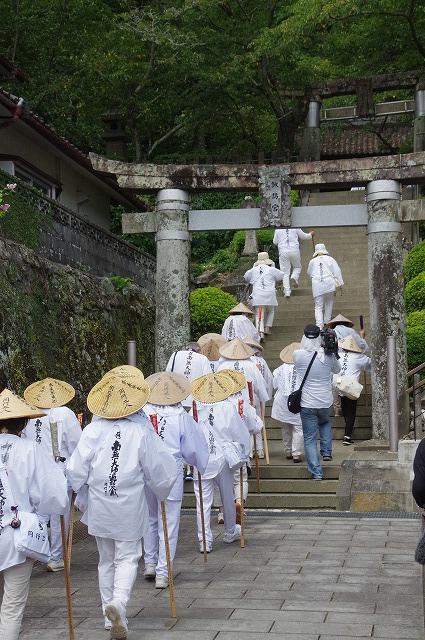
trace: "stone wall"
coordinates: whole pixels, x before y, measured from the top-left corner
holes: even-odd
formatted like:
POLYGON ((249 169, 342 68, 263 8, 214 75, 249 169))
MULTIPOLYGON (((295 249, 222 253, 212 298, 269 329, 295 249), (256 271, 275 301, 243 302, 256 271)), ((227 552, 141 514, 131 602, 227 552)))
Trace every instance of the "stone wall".
POLYGON ((136 340, 138 365, 147 376, 154 371, 154 333, 155 311, 153 300, 138 286, 133 284, 121 291, 116 291, 109 279, 92 276, 67 266, 55 264, 22 245, 0 238, 0 390, 6 386, 21 395, 27 385, 46 376, 56 377, 72 383, 78 392, 71 408, 83 411, 86 407, 86 396, 93 385, 112 367, 127 362, 127 341, 136 340))

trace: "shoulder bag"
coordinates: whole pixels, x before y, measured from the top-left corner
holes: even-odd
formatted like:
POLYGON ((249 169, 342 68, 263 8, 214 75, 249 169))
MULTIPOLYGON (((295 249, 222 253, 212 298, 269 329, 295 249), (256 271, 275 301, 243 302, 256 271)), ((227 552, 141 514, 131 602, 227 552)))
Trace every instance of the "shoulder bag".
POLYGON ((335 386, 338 391, 344 396, 352 400, 357 400, 360 396, 361 392, 364 386, 361 384, 351 376, 344 375, 336 377, 335 386))
MULTIPOLYGON (((26 556, 44 563, 48 562, 50 555, 50 548, 47 529, 47 523, 34 512, 27 512, 18 510, 18 506, 13 508, 15 515, 10 524, 14 531, 14 545, 16 551, 26 556)), ((5 466, 0 466, 0 479, 6 494, 12 502, 12 504, 15 504, 5 466)))
POLYGON ((299 388, 289 394, 287 402, 287 406, 289 411, 294 414, 298 414, 300 412, 301 406, 302 389, 314 360, 318 352, 314 352, 313 356, 310 362, 299 388))

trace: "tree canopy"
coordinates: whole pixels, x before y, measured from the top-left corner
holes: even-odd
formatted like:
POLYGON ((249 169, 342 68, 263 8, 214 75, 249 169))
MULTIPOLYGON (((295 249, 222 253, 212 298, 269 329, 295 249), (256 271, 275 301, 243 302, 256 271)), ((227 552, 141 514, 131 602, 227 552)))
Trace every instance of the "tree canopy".
POLYGON ((19 88, 33 112, 42 117, 81 149, 103 152, 102 114, 113 111, 120 114, 130 141, 131 160, 160 161, 166 157, 191 159, 200 156, 239 157, 262 150, 281 159, 296 154, 295 133, 305 118, 315 83, 336 79, 406 71, 423 68, 425 53, 425 0, 216 0, 2 0, 0 31, 4 55, 17 64, 28 78, 27 87, 19 88))

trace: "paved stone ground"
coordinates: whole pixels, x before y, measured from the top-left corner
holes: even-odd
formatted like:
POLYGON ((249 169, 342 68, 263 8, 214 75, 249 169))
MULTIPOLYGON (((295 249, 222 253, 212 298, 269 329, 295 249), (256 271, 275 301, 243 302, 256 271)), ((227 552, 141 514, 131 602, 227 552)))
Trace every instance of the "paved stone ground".
MULTIPOLYGON (((413 639, 424 640, 422 568, 412 558, 420 533, 420 518, 416 515, 398 518, 396 514, 366 514, 278 512, 248 512, 246 519, 246 543, 243 549, 237 544, 223 545, 223 527, 214 522, 214 548, 206 564, 197 549, 196 523, 193 513, 183 513, 181 521, 181 534, 174 566, 174 581, 177 617, 171 618, 169 590, 155 590, 154 583, 143 579, 143 561, 129 607, 129 640, 266 640, 357 640, 361 638, 413 639)), ((86 528, 78 523, 76 527, 76 543, 73 548, 71 581, 75 632, 75 640, 107 640, 110 636, 103 628, 97 581, 97 555, 95 541, 85 535, 86 528)), ((31 583, 31 589, 20 640, 65 640, 68 636, 64 573, 48 574, 43 566, 35 566, 31 583)))

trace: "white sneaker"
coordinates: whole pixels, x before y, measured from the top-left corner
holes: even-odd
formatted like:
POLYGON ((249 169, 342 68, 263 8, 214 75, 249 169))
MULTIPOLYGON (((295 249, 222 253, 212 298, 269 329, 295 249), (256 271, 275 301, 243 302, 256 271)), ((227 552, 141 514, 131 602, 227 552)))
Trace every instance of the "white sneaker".
POLYGON ((299 286, 298 280, 297 280, 293 278, 291 278, 291 283, 293 288, 298 288, 299 286))
POLYGON ((257 451, 257 455, 259 459, 264 459, 265 456, 264 451, 263 449, 258 449, 257 451))
POLYGON ((155 585, 156 589, 164 589, 168 587, 169 585, 169 581, 167 577, 163 576, 157 576, 156 579, 155 585))
POLYGON ((144 576, 146 579, 155 578, 156 574, 156 566, 155 564, 147 563, 145 566, 144 572, 144 576))
POLYGON ((217 523, 220 524, 224 524, 224 516, 223 512, 219 512, 217 516, 217 523))
POLYGON ((229 544, 241 539, 241 525, 237 524, 236 523, 234 532, 231 534, 225 533, 224 536, 223 540, 224 542, 229 544))
POLYGON ((47 564, 47 571, 50 572, 58 572, 64 570, 64 561, 63 559, 59 559, 57 560, 50 560, 47 564))
MULTIPOLYGON (((208 541, 207 539, 206 544, 206 552, 209 553, 212 551, 213 544, 212 541, 208 541)), ((204 553, 204 550, 203 543, 201 540, 199 543, 199 549, 200 553, 204 553)))
POLYGON ((118 600, 113 600, 105 607, 105 616, 111 621, 110 636, 111 640, 126 640, 128 629, 123 604, 118 600))

